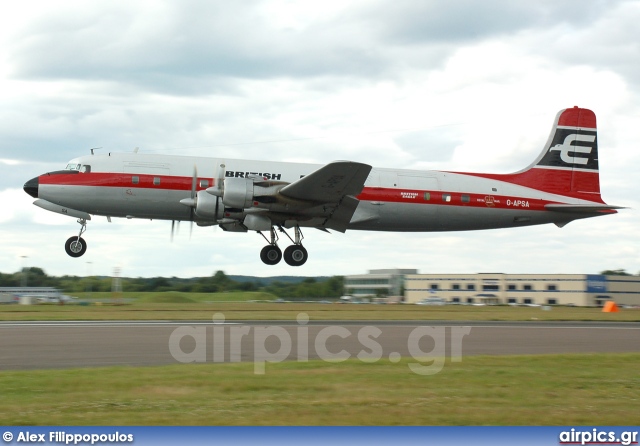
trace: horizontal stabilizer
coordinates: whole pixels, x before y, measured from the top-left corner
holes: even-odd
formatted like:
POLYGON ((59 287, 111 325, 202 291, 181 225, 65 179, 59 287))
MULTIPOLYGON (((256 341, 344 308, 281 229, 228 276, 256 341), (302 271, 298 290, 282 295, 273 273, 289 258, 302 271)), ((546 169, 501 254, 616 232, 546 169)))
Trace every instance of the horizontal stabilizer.
POLYGON ((587 204, 577 204, 573 205, 569 204, 547 204, 544 209, 551 211, 563 212, 576 213, 611 213, 618 209, 625 209, 624 207, 609 205, 587 204))

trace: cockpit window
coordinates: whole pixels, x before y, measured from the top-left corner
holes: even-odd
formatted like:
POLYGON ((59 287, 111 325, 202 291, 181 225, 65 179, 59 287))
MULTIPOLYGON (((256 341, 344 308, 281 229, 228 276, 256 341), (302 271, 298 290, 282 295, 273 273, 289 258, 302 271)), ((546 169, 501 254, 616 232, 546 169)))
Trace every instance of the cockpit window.
POLYGON ((91 171, 91 166, 89 165, 82 165, 80 171, 80 172, 85 173, 90 173, 91 171))
POLYGON ((66 166, 65 170, 70 170, 79 171, 81 166, 81 164, 80 164, 71 163, 66 166))

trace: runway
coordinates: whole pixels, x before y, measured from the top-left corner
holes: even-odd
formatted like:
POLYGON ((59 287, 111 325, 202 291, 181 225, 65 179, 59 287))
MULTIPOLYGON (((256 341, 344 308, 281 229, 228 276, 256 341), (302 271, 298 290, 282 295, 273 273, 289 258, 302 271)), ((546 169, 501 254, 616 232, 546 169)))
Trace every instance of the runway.
POLYGON ((402 357, 424 358, 443 357, 459 360, 471 355, 496 355, 576 353, 640 352, 640 323, 558 322, 373 321, 240 321, 225 323, 193 321, 92 321, 52 322, 0 322, 0 370, 15 370, 126 365, 131 366, 145 366, 187 363, 256 361, 277 362, 284 360, 301 361, 317 359, 336 361, 353 358, 371 362, 381 358, 394 361, 402 357))

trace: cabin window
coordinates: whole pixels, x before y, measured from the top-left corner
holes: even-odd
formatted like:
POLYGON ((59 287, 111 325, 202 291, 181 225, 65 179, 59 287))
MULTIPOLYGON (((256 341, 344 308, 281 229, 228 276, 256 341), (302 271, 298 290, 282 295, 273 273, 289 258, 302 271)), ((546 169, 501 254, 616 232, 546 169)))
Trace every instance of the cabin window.
POLYGON ((160 177, 154 177, 153 182, 154 185, 160 185, 160 177))
POLYGON ((80 172, 85 173, 90 173, 91 171, 91 166, 89 165, 82 165, 80 171, 80 172))
POLYGON ((470 201, 470 196, 468 195, 464 195, 464 193, 461 197, 461 201, 464 203, 469 203, 470 201))
POLYGON ((199 181, 201 182, 199 183, 201 188, 205 188, 209 187, 209 181, 205 179, 199 181))
POLYGON ((445 202, 451 202, 451 194, 443 194, 442 197, 442 201, 445 202))
POLYGON ((137 176, 132 176, 132 184, 138 184, 139 182, 139 177, 137 176))
POLYGON ((426 201, 430 201, 430 192, 425 192, 424 195, 424 200, 426 201))

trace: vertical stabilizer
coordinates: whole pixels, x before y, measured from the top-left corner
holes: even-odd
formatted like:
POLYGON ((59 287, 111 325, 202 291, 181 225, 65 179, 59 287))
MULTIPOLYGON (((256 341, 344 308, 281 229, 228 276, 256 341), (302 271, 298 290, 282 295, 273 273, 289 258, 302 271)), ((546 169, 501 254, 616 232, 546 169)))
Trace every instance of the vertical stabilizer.
POLYGON ((490 176, 516 184, 555 194, 588 200, 593 202, 604 203, 600 196, 597 131, 595 114, 590 110, 577 107, 561 110, 556 116, 555 121, 548 139, 541 153, 533 163, 523 170, 513 174, 490 176))
POLYGON ((542 153, 533 168, 541 170, 549 170, 555 173, 556 180, 549 182, 542 190, 570 195, 579 194, 600 194, 598 156, 598 149, 596 119, 595 115, 591 110, 575 107, 559 112, 548 140, 542 153))

